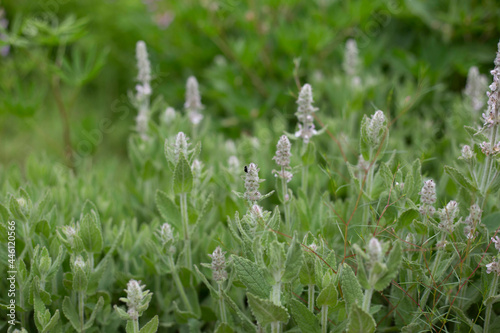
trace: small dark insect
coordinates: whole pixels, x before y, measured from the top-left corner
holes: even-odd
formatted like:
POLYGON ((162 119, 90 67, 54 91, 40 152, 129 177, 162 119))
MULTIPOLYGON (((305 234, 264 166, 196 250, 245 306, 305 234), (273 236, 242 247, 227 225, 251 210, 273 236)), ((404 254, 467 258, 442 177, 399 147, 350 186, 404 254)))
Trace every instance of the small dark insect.
POLYGON ((244 168, 244 172, 247 173, 248 173, 248 168, 246 165, 244 168))

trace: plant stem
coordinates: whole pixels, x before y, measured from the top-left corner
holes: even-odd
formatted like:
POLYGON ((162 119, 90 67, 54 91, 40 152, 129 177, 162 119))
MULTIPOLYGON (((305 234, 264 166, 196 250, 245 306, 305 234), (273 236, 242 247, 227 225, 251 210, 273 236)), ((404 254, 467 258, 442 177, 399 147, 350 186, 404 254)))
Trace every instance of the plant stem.
POLYGON ((373 294, 373 288, 369 288, 371 289, 366 289, 365 292, 363 300, 362 309, 368 313, 369 313, 371 303, 371 299, 373 294))
POLYGON ((189 227, 188 215, 187 206, 187 193, 180 193, 180 201, 182 220, 183 224, 184 238, 184 250, 185 266, 191 270, 192 265, 191 250, 190 242, 189 227))
POLYGON ((308 309, 313 313, 314 313, 314 309, 315 297, 314 299, 315 293, 315 285, 313 284, 309 284, 308 287, 308 309))
POLYGON ((79 292, 78 295, 78 305, 79 309, 80 325, 80 333, 83 333, 84 331, 84 294, 83 292, 79 292))
MULTIPOLYGON (((272 302, 277 305, 281 305, 281 286, 282 284, 280 280, 278 279, 274 285, 272 286, 271 299, 272 302)), ((271 331, 274 333, 274 332, 279 333, 281 330, 281 322, 277 321, 278 322, 272 322, 271 325, 271 331)), ((280 277, 282 277, 280 273, 276 275, 280 277)))
POLYGON ((282 185, 283 199, 284 210, 285 222, 286 226, 291 229, 290 220, 289 222, 290 217, 289 206, 289 199, 288 194, 287 181, 284 176, 285 174, 285 169, 283 165, 281 168, 281 175, 283 176, 281 180, 282 185))
POLYGON ((308 165, 303 165, 302 176, 302 189, 307 196, 307 188, 308 170, 308 165))
POLYGON ((188 312, 192 312, 192 309, 190 304, 181 281, 178 275, 174 261, 172 255, 168 256, 172 278, 173 278, 177 288, 180 296, 188 312))
POLYGON ((328 325, 328 305, 323 305, 321 308, 321 332, 323 333, 327 333, 328 325))
MULTIPOLYGON (((486 333, 490 332, 489 329, 489 325, 491 320, 491 316, 492 308, 493 303, 488 303, 486 310, 486 313, 485 320, 483 328, 483 332, 486 333)), ((495 272, 493 272, 494 276, 494 278, 490 287, 490 291, 486 300, 490 297, 494 296, 496 294, 498 283, 499 275, 495 272)))
POLYGON ((224 300, 222 294, 222 287, 221 283, 218 283, 219 299, 219 305, 221 320, 222 323, 227 323, 227 320, 225 306, 224 300))
POLYGON ((138 319, 134 319, 133 322, 133 333, 139 333, 139 321, 138 319))

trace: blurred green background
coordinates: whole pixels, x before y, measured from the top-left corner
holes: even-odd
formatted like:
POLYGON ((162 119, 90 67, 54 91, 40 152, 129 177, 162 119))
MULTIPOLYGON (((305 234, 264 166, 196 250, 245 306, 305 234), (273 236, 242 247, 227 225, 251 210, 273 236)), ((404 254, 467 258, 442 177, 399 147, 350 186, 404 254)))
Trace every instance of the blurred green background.
MULTIPOLYGON (((288 120, 287 128, 291 133, 296 123, 295 117, 297 87, 294 78, 294 60, 300 58, 297 76, 301 83, 309 82, 313 85, 319 120, 346 118, 355 113, 371 113, 378 108, 399 119, 393 126, 398 140, 424 158, 446 154, 451 148, 459 149, 454 137, 446 134, 451 125, 460 138, 462 125, 474 123, 478 118, 464 111, 462 96, 468 69, 476 65, 489 81, 500 30, 500 8, 495 0, 378 1, 369 0, 347 1, 321 0, 302 1, 254 0, 245 1, 231 0, 172 1, 92 0, 81 1, 61 0, 39 1, 17 0, 0 2, 9 26, 3 30, 3 45, 10 44, 10 51, 0 59, 0 160, 2 164, 21 164, 32 153, 64 163, 63 124, 58 103, 62 104, 68 115, 74 149, 93 164, 104 158, 126 159, 126 138, 133 129, 136 112, 130 104, 127 95, 136 84, 135 45, 138 40, 146 41, 153 68, 153 98, 162 96, 166 105, 182 111, 185 82, 189 75, 195 75, 199 81, 206 115, 211 118, 216 131, 225 133, 227 137, 238 138, 244 133, 253 133, 260 124, 276 118, 288 120), (345 41, 351 37, 357 41, 361 60, 360 75, 365 83, 360 91, 352 93, 345 89, 345 74, 342 69, 345 41), (402 105, 410 99, 412 108, 401 114, 402 105), (412 131, 413 126, 428 126, 426 131, 412 131)), ((340 137, 345 129, 332 120, 328 129, 340 137)), ((352 124, 359 126, 360 117, 356 116, 352 124)), ((433 163, 423 165, 432 173, 433 163)))

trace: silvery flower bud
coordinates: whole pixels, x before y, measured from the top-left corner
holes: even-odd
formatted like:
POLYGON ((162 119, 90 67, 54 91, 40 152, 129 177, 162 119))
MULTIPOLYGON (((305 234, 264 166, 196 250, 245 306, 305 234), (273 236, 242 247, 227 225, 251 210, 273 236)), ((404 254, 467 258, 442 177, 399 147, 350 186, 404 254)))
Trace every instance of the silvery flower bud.
POLYGON ((160 237, 160 239, 163 245, 164 245, 168 242, 173 241, 174 239, 173 231, 171 225, 168 223, 164 223, 160 228, 160 233, 159 231, 160 237))
POLYGON ((150 80, 151 82, 151 69, 145 42, 143 41, 138 41, 136 45, 136 55, 138 71, 137 81, 141 82, 136 88, 139 95, 144 96, 149 96, 151 93, 150 80))
POLYGON ((495 261, 492 262, 486 265, 487 270, 487 274, 494 273, 495 273, 500 276, 500 266, 496 259, 495 261))
POLYGON ((226 252, 223 252, 220 247, 219 245, 210 256, 210 253, 209 255, 212 259, 211 270, 212 268, 212 275, 215 282, 220 283, 221 283, 227 279, 228 275, 226 269, 226 261, 225 256, 226 252))
POLYGON ((298 106, 298 110, 296 113, 299 122, 299 129, 294 135, 303 139, 304 143, 308 143, 311 137, 317 134, 317 132, 313 123, 313 113, 319 110, 313 106, 313 100, 312 89, 309 84, 305 84, 300 91, 299 96, 297 102, 298 106))
POLYGON ((458 158, 468 161, 474 160, 473 159, 475 158, 475 154, 469 145, 464 145, 462 148, 461 153, 461 157, 458 158))
POLYGON ((494 156, 500 153, 500 141, 493 145, 492 147, 491 143, 487 142, 482 142, 480 145, 481 151, 487 156, 494 156))
POLYGON ((161 120, 164 124, 168 124, 172 122, 176 117, 176 113, 174 108, 170 107, 167 107, 165 111, 161 114, 161 120))
POLYGON ((190 76, 187 81, 186 86, 186 102, 185 100, 184 108, 188 111, 188 115, 191 122, 195 125, 199 124, 203 118, 203 115, 199 112, 205 107, 201 103, 201 98, 198 85, 198 82, 194 76, 190 76))
POLYGON ((494 236, 496 237, 492 237, 491 240, 494 244, 496 249, 500 251, 500 237, 498 236, 494 236))
POLYGON ((469 98, 473 111, 479 111, 484 105, 484 97, 486 93, 487 87, 487 79, 485 75, 481 75, 477 67, 474 66, 469 69, 467 79, 466 87, 463 93, 469 98))
POLYGON ((438 212, 439 217, 441 221, 438 226, 441 230, 446 231, 450 233, 453 231, 454 227, 454 221, 458 213, 458 206, 457 202, 452 200, 447 204, 445 208, 440 209, 438 212))
POLYGON ((356 41, 353 39, 347 39, 345 46, 344 57, 342 66, 347 76, 351 78, 353 86, 357 87, 361 84, 361 80, 358 75, 359 69, 359 53, 356 41))
POLYGON ((74 266, 77 267, 82 268, 80 269, 85 270, 87 265, 86 264, 82 257, 83 256, 78 255, 75 260, 74 262, 74 266))
POLYGON ((437 197, 436 196, 436 192, 434 180, 430 179, 430 180, 425 181, 423 186, 419 194, 421 197, 420 201, 421 201, 420 213, 423 215, 427 215, 431 216, 435 214, 435 209, 432 205, 436 202, 437 197))
POLYGON ((367 133, 370 141, 373 147, 378 146, 381 142, 384 132, 386 128, 386 118, 384 114, 381 110, 377 110, 372 116, 370 120, 369 118, 367 129, 367 133))
POLYGON ((372 261, 381 261, 383 253, 382 252, 382 247, 379 241, 374 237, 369 241, 368 248, 368 253, 372 261))
POLYGON ((179 132, 176 137, 173 150, 174 152, 175 162, 177 163, 179 159, 179 158, 181 151, 186 159, 188 156, 188 148, 190 144, 188 141, 189 140, 183 132, 179 132))
POLYGON ((291 143, 286 135, 282 135, 278 142, 277 147, 276 154, 273 158, 278 165, 286 168, 290 166, 291 147, 291 143))

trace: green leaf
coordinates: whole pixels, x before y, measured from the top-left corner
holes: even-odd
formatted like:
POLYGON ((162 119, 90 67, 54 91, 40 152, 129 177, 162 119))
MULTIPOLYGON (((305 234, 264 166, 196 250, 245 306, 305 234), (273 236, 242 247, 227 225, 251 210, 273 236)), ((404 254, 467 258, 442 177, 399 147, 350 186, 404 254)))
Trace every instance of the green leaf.
POLYGON ((302 161, 304 165, 311 165, 315 163, 315 146, 313 142, 309 142, 306 149, 302 155, 302 161))
POLYGON ((173 187, 174 193, 177 194, 188 193, 191 191, 193 184, 193 178, 191 168, 183 153, 180 153, 179 158, 174 170, 173 187))
POLYGON ((362 304, 363 295, 361 287, 355 275, 350 266, 344 263, 343 266, 343 271, 341 277, 341 284, 344 298, 346 303, 346 308, 348 312, 352 305, 357 304, 362 304))
POLYGON ((324 306, 322 305, 330 306, 334 306, 337 304, 338 300, 338 293, 336 289, 336 286, 332 283, 328 284, 324 289, 322 289, 317 298, 316 302, 318 306, 324 306))
POLYGON ((303 255, 301 246, 297 238, 297 235, 295 234, 289 247, 287 251, 285 263, 285 271, 282 277, 282 282, 286 283, 292 281, 298 275, 303 263, 303 255))
POLYGON ((78 234, 82 241, 85 249, 90 253, 100 253, 102 249, 103 245, 102 233, 94 217, 90 214, 86 214, 80 222, 80 229, 78 234))
POLYGON ((380 165, 378 173, 381 177, 383 180, 384 187, 389 189, 390 188, 392 187, 393 181, 393 175, 390 169, 387 165, 386 163, 380 163, 380 165))
POLYGON ((371 333, 375 332, 376 327, 376 323, 372 316, 360 308, 357 304, 353 304, 349 313, 349 319, 347 327, 347 333, 371 333))
POLYGON ((259 323, 263 326, 273 322, 281 322, 285 324, 289 321, 289 315, 287 310, 283 307, 275 304, 268 300, 260 298, 250 293, 247 293, 248 302, 251 310, 253 314, 259 323))
POLYGON ((382 277, 378 279, 373 288, 378 291, 381 291, 387 287, 394 278, 398 275, 401 264, 402 258, 402 253, 401 246, 399 242, 395 242, 394 246, 389 254, 386 264, 387 266, 386 273, 382 277))
POLYGON ((244 332, 250 332, 254 333, 255 332, 257 327, 253 323, 241 310, 231 298, 223 291, 221 293, 224 299, 226 305, 237 315, 235 318, 238 318, 244 332))
POLYGON ((97 313, 99 313, 101 310, 104 304, 104 298, 101 296, 100 296, 91 314, 90 318, 86 320, 84 327, 85 330, 89 329, 92 327, 96 317, 97 313))
POLYGON ((77 292, 84 292, 87 290, 88 282, 87 276, 81 267, 74 265, 76 266, 74 271, 73 278, 73 290, 77 292))
POLYGON ((234 330, 228 324, 224 323, 220 323, 217 327, 214 333, 234 333, 234 330))
POLYGON ((494 233, 498 228, 500 225, 500 212, 495 212, 491 214, 490 214, 482 219, 482 222, 486 227, 490 233, 494 233))
POLYGON ((264 298, 268 298, 271 290, 271 286, 269 282, 268 273, 256 264, 244 258, 238 256, 232 255, 233 260, 236 273, 238 277, 241 281, 248 289, 252 293, 260 297, 264 298))
POLYGON ((44 327, 42 331, 42 333, 51 333, 54 328, 57 324, 59 320, 60 316, 59 310, 56 310, 56 311, 50 320, 44 327))
POLYGON ((1 204, 0 205, 0 223, 2 223, 6 224, 9 220, 9 218, 10 214, 7 208, 1 204))
POLYGON ((194 270, 196 274, 199 278, 206 286, 209 290, 212 297, 215 298, 219 297, 219 293, 218 292, 210 283, 206 278, 204 274, 201 272, 197 266, 198 265, 192 265, 194 266, 194 270))
POLYGON ((158 315, 155 315, 149 322, 140 329, 139 333, 156 333, 158 328, 159 322, 158 315))
POLYGON ((405 227, 409 227, 411 223, 413 220, 418 218, 419 214, 418 210, 414 209, 408 209, 402 213, 398 219, 398 222, 396 226, 396 231, 398 231, 405 227))
POLYGON ((312 313, 308 309, 305 305, 296 299, 292 298, 289 303, 290 310, 293 318, 301 330, 302 332, 315 333, 320 333, 320 325, 317 317, 312 313))
POLYGON ((180 209, 178 207, 167 195, 166 193, 160 190, 157 190, 155 199, 158 211, 160 212, 162 219, 175 227, 179 230, 182 230, 180 209))
POLYGON ((80 321, 78 313, 76 311, 74 306, 70 300, 70 299, 67 295, 64 299, 63 303, 63 307, 62 309, 65 316, 70 322, 75 330, 78 331, 80 330, 80 321))
POLYGON ((458 184, 466 189, 472 194, 476 193, 478 191, 477 189, 461 172, 454 168, 449 166, 445 166, 444 169, 447 174, 449 174, 452 179, 458 184))

